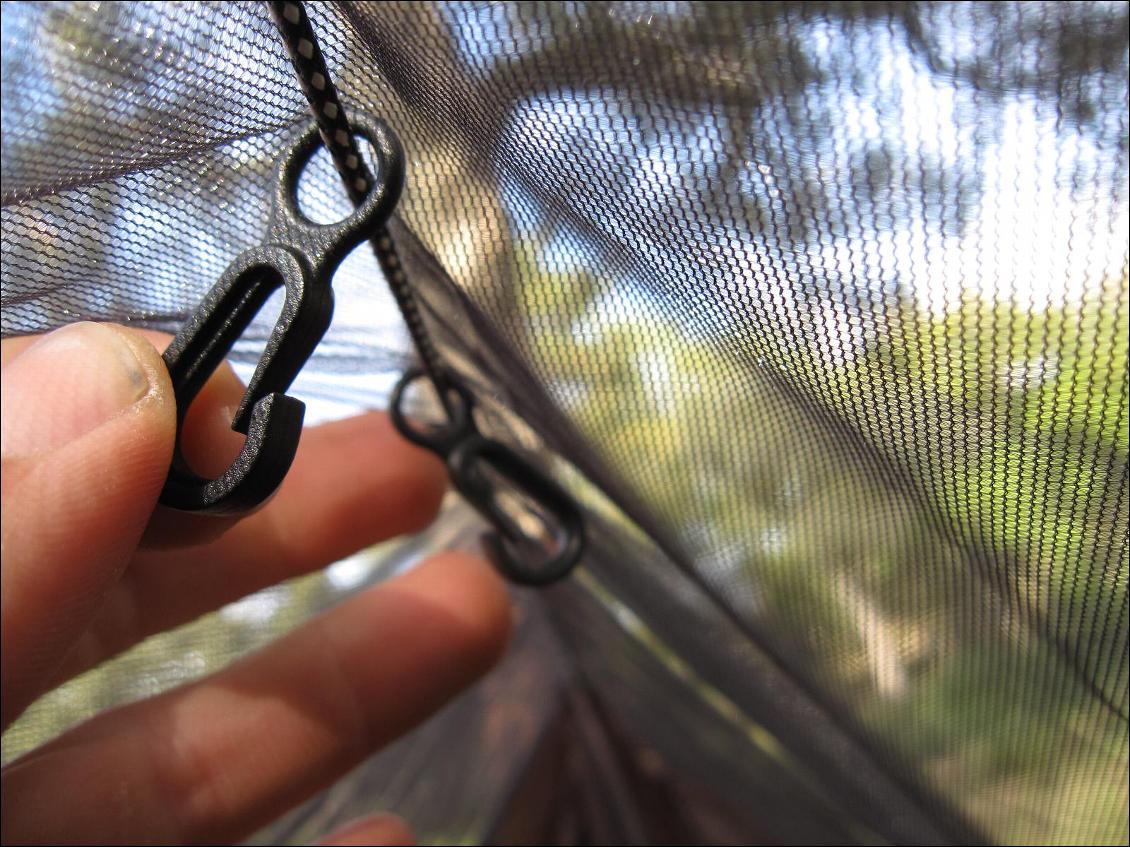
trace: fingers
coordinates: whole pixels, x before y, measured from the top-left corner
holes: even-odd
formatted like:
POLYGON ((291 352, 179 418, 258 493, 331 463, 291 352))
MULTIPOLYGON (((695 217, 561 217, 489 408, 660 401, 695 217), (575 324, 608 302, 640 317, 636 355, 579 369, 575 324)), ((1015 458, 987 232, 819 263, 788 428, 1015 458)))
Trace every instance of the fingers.
MULTIPOLYGON (((105 591, 102 604, 80 638, 52 679, 55 683, 94 665, 150 635, 192 619, 223 604, 281 580, 314 570, 394 535, 419 530, 434 518, 446 486, 446 474, 439 459, 401 439, 384 414, 373 414, 304 431, 296 462, 276 497, 262 510, 240 522, 156 508, 143 537, 144 551, 135 557, 127 571, 105 591), (202 544, 175 552, 165 548, 202 544)), ((188 463, 204 477, 218 476, 238 453, 244 438, 231 430, 231 420, 245 388, 226 363, 213 374, 188 410, 179 445, 188 463)), ((4 361, 12 359, 38 339, 22 338, 3 342, 4 361)), ((158 350, 168 345, 169 336, 155 332, 138 332, 158 350)))
POLYGON ((353 845, 405 845, 409 847, 417 843, 411 831, 403 821, 392 815, 374 815, 353 822, 329 835, 319 843, 328 847, 349 847, 353 845))
POLYGON ((106 659, 150 634, 168 629, 259 589, 324 566, 389 537, 422 529, 436 516, 446 485, 446 473, 440 460, 400 438, 384 413, 374 413, 310 429, 304 435, 296 461, 277 495, 267 507, 240 522, 219 539, 201 546, 178 550, 142 551, 107 596, 101 611, 68 662, 66 673, 70 675, 106 659))
POLYGON ((201 682, 102 715, 11 766, 3 773, 3 841, 124 842, 144 835, 148 840, 196 843, 239 839, 306 797, 427 716, 497 660, 509 630, 509 604, 501 579, 484 563, 462 554, 448 554, 347 602, 251 658, 201 682))
POLYGON ((0 376, 4 401, 0 408, 0 452, 2 456, 0 599, 2 606, 2 721, 6 727, 42 690, 72 644, 89 623, 100 601, 132 556, 167 473, 175 434, 175 403, 164 364, 151 345, 124 329, 77 323, 32 342, 23 341, 17 355, 8 355, 0 376))

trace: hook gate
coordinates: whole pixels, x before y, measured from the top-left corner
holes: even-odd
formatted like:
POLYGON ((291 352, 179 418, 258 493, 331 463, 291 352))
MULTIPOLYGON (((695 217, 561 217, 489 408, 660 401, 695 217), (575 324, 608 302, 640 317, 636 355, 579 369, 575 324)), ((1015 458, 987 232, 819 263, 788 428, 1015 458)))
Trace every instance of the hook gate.
POLYGON ((404 182, 404 155, 397 137, 383 121, 358 113, 353 127, 371 143, 377 157, 378 175, 360 206, 339 223, 315 224, 303 216, 297 205, 297 180, 320 143, 316 125, 309 126, 282 156, 276 169, 273 204, 265 242, 239 255, 189 318, 164 355, 176 395, 178 414, 178 440, 172 467, 161 496, 161 503, 182 510, 223 515, 242 514, 260 505, 272 495, 290 468, 297 450, 305 408, 303 403, 284 394, 331 324, 333 310, 332 277, 344 256, 386 223, 399 198, 404 182), (180 451, 180 432, 188 408, 209 377, 222 362, 271 294, 280 287, 286 290, 284 304, 234 418, 231 428, 248 436, 238 457, 218 479, 203 479, 189 468, 180 451))

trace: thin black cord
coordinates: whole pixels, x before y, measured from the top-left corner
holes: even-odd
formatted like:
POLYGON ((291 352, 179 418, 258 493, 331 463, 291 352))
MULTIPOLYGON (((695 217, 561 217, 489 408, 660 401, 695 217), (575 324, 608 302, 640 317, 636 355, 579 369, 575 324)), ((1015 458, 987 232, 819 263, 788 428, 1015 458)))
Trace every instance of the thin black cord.
MULTIPOLYGON (((499 531, 486 537, 488 554, 502 573, 520 584, 543 585, 569 574, 582 554, 585 542, 584 521, 576 502, 545 473, 505 445, 481 436, 472 415, 473 399, 446 371, 431 338, 386 226, 379 229, 370 241, 420 356, 423 371, 431 381, 449 421, 438 435, 418 432, 400 416, 402 394, 420 373, 412 369, 401 378, 390 402, 394 423, 403 435, 443 457, 457 489, 499 531), (502 540, 521 541, 526 535, 499 503, 496 484, 501 480, 544 508, 538 514, 549 515, 559 530, 559 543, 534 565, 502 540), (493 468, 493 478, 480 472, 482 465, 493 468)), ((359 204, 375 181, 360 153, 303 4, 297 0, 267 0, 267 5, 287 47, 293 65, 324 142, 354 204, 359 204)), ((535 546, 542 546, 538 539, 526 538, 535 546)))
MULTIPOLYGON (((347 116, 326 65, 324 57, 302 2, 295 0, 267 0, 266 4, 286 45, 293 66, 326 148, 329 152, 351 200, 356 206, 362 202, 373 182, 373 176, 359 150, 347 116)), ((436 387, 441 402, 450 415, 448 392, 444 390, 447 381, 442 360, 424 323, 420 309, 402 266, 388 227, 381 227, 371 240, 372 247, 419 355, 425 372, 436 387)))

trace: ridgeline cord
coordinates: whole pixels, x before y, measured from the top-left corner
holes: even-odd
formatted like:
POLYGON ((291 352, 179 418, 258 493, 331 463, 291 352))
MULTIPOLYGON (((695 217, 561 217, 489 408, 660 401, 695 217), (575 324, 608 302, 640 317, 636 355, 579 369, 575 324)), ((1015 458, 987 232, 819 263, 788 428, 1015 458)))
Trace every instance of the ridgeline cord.
MULTIPOLYGON (((423 321, 418 303, 403 269, 387 226, 382 223, 370 241, 418 352, 422 367, 405 372, 394 390, 389 409, 393 423, 404 437, 442 457, 457 491, 497 530, 483 537, 489 557, 504 575, 524 585, 545 585, 566 576, 579 561, 585 545, 584 516, 570 495, 534 463, 500 442, 481 435, 474 418, 474 397, 445 367, 423 321), (409 387, 423 375, 430 380, 448 418, 444 424, 420 430, 404 414, 404 398, 409 387), (502 488, 537 506, 532 511, 546 531, 549 540, 527 532, 503 504, 502 488)), ((284 42, 324 144, 354 205, 362 205, 375 181, 356 144, 352 130, 302 3, 294 0, 266 3, 284 42)))
MULTIPOLYGON (((359 150, 346 112, 341 102, 303 4, 294 0, 266 0, 266 5, 283 39, 299 82, 326 148, 329 152, 353 205, 360 205, 373 183, 373 176, 359 150)), ((442 360, 425 325, 416 299, 402 266, 392 237, 387 228, 382 225, 370 242, 420 358, 423 369, 435 387, 440 400, 449 416, 455 414, 447 388, 449 383, 442 360)))

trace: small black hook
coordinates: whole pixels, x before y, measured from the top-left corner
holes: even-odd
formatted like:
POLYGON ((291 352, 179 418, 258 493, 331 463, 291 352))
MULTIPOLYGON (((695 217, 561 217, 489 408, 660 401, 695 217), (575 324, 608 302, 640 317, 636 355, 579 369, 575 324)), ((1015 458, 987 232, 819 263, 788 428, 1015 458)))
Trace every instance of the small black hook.
POLYGON ((296 454, 304 416, 304 404, 282 393, 304 364, 330 324, 333 308, 332 292, 328 286, 311 286, 292 254, 270 247, 246 254, 221 278, 164 354, 176 396, 178 415, 178 439, 174 460, 161 497, 161 504, 183 510, 228 515, 247 512, 265 501, 282 482, 296 454), (190 471, 180 452, 180 432, 189 405, 272 292, 281 285, 285 287, 285 301, 267 346, 232 424, 232 429, 248 436, 237 458, 219 478, 207 480, 190 471))
POLYGON ((341 222, 321 225, 308 221, 297 208, 297 180, 320 142, 316 126, 307 128, 280 159, 276 172, 274 201, 265 243, 240 254, 206 296, 163 355, 177 396, 178 438, 174 460, 160 500, 162 504, 183 510, 229 515, 250 511, 270 497, 284 478, 297 452, 305 404, 284 394, 327 330, 333 313, 332 277, 343 257, 387 222, 400 195, 404 177, 404 156, 397 137, 384 122, 359 113, 354 116, 354 128, 373 145, 378 165, 378 177, 360 206, 341 222), (234 418, 231 428, 248 436, 239 456, 219 478, 207 480, 190 471, 180 452, 180 430, 189 405, 274 290, 285 288, 284 305, 234 418))
POLYGON ((485 537, 488 551, 496 567, 507 577, 517 583, 535 586, 549 584, 567 575, 578 562, 585 544, 584 522, 579 507, 566 491, 529 461, 504 444, 481 436, 474 421, 472 394, 450 374, 441 374, 438 389, 448 401, 445 405, 452 417, 444 424, 421 429, 408 422, 403 409, 407 387, 425 375, 423 369, 413 368, 404 374, 395 387, 390 400, 390 415, 396 428, 405 438, 437 454, 445 461, 455 487, 472 506, 495 527, 496 533, 485 537), (549 546, 525 532, 503 507, 499 499, 499 482, 504 482, 534 505, 534 510, 550 531, 554 543, 549 546), (542 551, 540 559, 534 551, 542 551))

